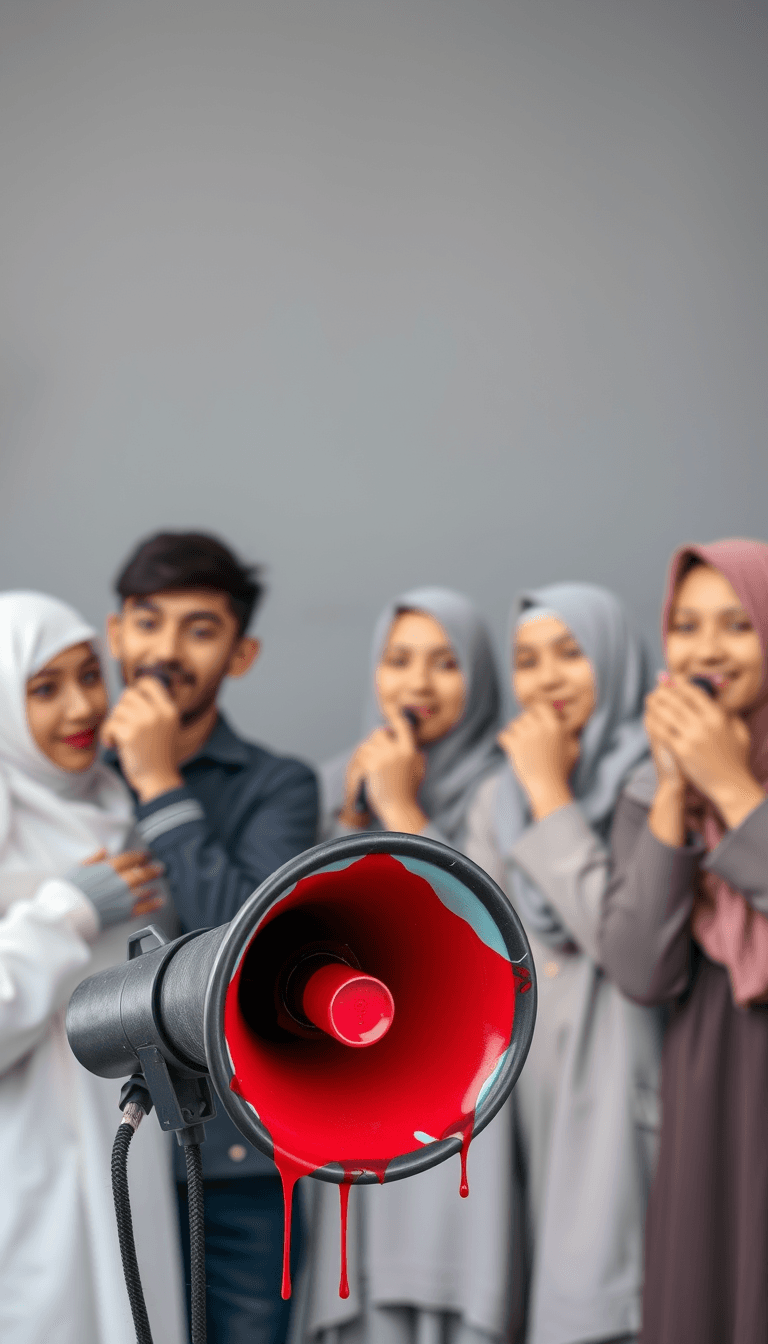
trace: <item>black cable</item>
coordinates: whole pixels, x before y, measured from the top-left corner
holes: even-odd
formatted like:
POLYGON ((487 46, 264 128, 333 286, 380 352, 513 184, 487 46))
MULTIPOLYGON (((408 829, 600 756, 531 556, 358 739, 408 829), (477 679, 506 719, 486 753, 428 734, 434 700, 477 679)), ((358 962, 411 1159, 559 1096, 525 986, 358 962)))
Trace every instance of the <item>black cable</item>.
POLYGON ((190 1143, 185 1145, 190 1242, 191 1283, 190 1294, 191 1344, 206 1344, 207 1331, 206 1319, 205 1243, 203 1178, 201 1153, 199 1143, 190 1143))
POLYGON ((126 1286, 137 1337, 137 1344, 153 1344, 136 1255, 131 1212, 127 1172, 128 1150, 135 1131, 132 1123, 121 1121, 113 1144, 111 1168, 113 1192, 121 1256, 126 1286))

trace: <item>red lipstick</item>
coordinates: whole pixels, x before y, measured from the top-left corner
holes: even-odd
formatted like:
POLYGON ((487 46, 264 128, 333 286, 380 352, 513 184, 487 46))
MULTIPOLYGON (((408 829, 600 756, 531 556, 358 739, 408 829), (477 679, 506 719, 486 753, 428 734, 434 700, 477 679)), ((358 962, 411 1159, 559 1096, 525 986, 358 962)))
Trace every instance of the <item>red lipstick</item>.
POLYGON ((95 742, 96 732, 95 727, 66 737, 62 739, 65 744, 70 747, 83 750, 92 748, 95 742))

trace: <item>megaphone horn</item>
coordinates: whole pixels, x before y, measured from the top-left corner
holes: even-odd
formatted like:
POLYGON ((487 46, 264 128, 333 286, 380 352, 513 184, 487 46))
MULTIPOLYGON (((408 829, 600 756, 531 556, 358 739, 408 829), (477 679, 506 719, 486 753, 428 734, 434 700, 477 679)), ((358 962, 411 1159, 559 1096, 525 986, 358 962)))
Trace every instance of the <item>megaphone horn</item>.
POLYGON ((492 1119, 510 1093, 527 1055, 535 1023, 536 991, 532 957, 522 926, 507 897, 484 871, 458 852, 427 838, 393 833, 362 833, 318 846, 285 864, 251 896, 228 926, 186 936, 82 982, 72 995, 66 1019, 72 1050, 86 1069, 116 1078, 142 1068, 164 1128, 182 1130, 209 1117, 203 1075, 209 1074, 222 1105, 245 1137, 275 1162, 282 1178, 286 1209, 284 1287, 287 1296, 292 1190, 302 1174, 340 1184, 343 1209, 349 1184, 402 1179, 461 1152, 461 1194, 467 1193, 466 1160, 470 1140, 492 1119), (155 1093, 170 1085, 172 1098, 163 1108, 155 1093))

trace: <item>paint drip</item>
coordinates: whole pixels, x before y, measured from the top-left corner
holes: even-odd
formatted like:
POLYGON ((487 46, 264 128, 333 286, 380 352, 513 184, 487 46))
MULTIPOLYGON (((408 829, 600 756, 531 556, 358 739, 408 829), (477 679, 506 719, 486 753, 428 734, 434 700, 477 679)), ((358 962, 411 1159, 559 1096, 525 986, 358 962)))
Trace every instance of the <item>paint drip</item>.
POLYGON ((383 1182, 392 1159, 425 1147, 415 1134, 461 1138, 461 1196, 468 1195, 467 1162, 478 1096, 511 1042, 516 993, 530 989, 530 974, 487 945, 466 918, 449 908, 426 878, 416 875, 392 855, 371 853, 340 870, 316 873, 302 880, 268 912, 245 951, 227 993, 223 1024, 234 1071, 231 1088, 251 1104, 274 1143, 274 1159, 283 1183, 285 1218, 282 1295, 290 1296, 290 1234, 292 1193, 297 1179, 330 1164, 341 1166, 341 1296, 347 1296, 346 1216, 350 1186, 365 1173, 383 1182), (324 1034, 304 1040, 283 1029, 277 994, 280 967, 297 948, 324 940, 343 940, 365 973, 378 978, 390 989, 395 1005, 394 1022, 384 1038, 365 1049, 352 1049, 324 1034))

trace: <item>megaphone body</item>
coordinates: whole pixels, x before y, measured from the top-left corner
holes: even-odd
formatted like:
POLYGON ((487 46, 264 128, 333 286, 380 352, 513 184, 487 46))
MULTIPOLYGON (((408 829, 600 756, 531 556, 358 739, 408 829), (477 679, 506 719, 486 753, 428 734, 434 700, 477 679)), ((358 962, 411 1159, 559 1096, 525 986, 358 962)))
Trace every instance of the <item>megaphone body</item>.
POLYGON ((110 1078, 142 1070, 164 1128, 192 1131, 214 1113, 204 1079, 209 1075, 221 1103, 245 1137, 275 1162, 283 1180, 288 1248, 292 1186, 304 1174, 342 1186, 342 1209, 351 1183, 385 1182, 416 1174, 460 1151, 462 1193, 466 1193, 466 1157, 471 1138, 492 1119, 514 1086, 530 1045, 536 1013, 535 975, 529 945, 511 903, 486 873, 455 850, 419 836, 366 832, 319 846, 286 863, 253 894, 228 926, 187 935, 83 981, 70 1000, 66 1026, 72 1050, 86 1069, 110 1078))

